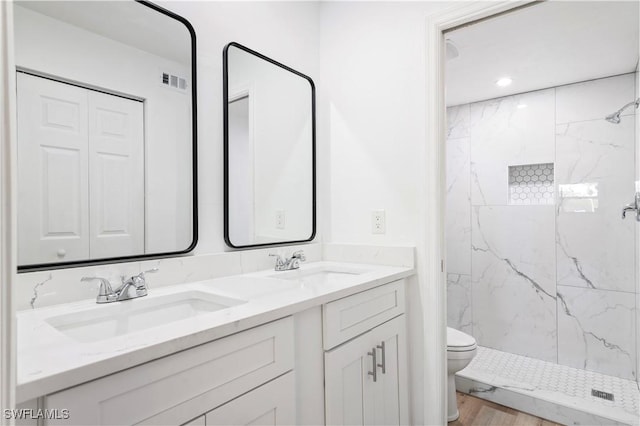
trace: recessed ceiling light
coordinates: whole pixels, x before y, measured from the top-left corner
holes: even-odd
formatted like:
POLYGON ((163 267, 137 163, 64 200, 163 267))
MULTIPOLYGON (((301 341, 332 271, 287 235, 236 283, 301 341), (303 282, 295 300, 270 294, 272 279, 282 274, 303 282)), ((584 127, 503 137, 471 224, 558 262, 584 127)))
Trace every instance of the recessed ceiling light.
POLYGON ((512 79, 509 77, 504 77, 497 80, 495 84, 500 87, 504 87, 508 86, 512 83, 512 79))
POLYGON ((527 105, 522 103, 520 104, 518 104, 517 107, 519 109, 523 109, 527 107, 527 105))

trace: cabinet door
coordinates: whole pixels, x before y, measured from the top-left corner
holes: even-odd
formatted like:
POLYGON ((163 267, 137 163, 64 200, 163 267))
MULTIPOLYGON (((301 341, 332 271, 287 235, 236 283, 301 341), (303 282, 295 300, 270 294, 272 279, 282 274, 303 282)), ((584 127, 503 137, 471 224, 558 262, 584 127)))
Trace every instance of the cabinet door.
POLYGON ((369 333, 372 343, 376 348, 378 369, 376 382, 372 388, 372 398, 371 402, 373 414, 371 422, 366 423, 372 425, 395 425, 408 423, 408 412, 406 366, 406 352, 404 316, 400 316, 375 328, 369 333))
POLYGON ((364 334, 332 350, 325 353, 325 365, 326 379, 325 383, 326 423, 330 425, 397 425, 406 423, 408 407, 406 388, 407 384, 405 366, 404 316, 400 316, 383 324, 364 334), (376 358, 376 381, 372 374, 374 367, 372 354, 375 350, 376 358), (384 357, 381 343, 384 342, 384 357))
MULTIPOLYGON (((289 317, 248 330, 149 362, 45 397, 43 408, 67 408, 71 414, 74 424, 83 425, 180 425, 261 385, 290 371, 294 366, 293 335, 293 320, 289 317)), ((69 421, 45 418, 44 425, 68 425, 69 421)))
POLYGON ((145 172, 144 159, 143 102, 136 101, 88 90, 89 137, 89 169, 90 215, 90 255, 91 259, 141 254, 145 253, 144 238, 145 195, 144 190, 145 172))
POLYGON ((207 426, 218 425, 267 425, 274 426, 295 424, 295 387, 294 372, 289 373, 259 387, 206 414, 205 422, 207 426))
POLYGON ((87 126, 88 108, 87 90, 74 86, 18 72, 17 77, 18 164, 18 237, 18 264, 23 265, 89 259, 88 168, 88 130, 87 126))
POLYGON ((360 425, 369 424, 372 417, 371 406, 370 402, 372 398, 372 376, 367 373, 373 372, 373 358, 369 353, 373 349, 370 334, 367 333, 325 353, 325 399, 326 425, 360 425))

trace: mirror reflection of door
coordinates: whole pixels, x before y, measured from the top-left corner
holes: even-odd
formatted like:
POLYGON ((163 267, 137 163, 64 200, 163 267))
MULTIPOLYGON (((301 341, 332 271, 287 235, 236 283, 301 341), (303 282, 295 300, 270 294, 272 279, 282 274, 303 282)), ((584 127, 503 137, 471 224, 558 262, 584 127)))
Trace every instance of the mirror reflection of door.
POLYGON ((229 185, 237 195, 229 198, 230 208, 235 214, 237 220, 230 221, 230 227, 229 232, 232 237, 233 241, 237 241, 239 245, 251 244, 255 239, 255 228, 254 207, 255 191, 254 158, 254 141, 252 135, 253 128, 251 103, 253 99, 248 89, 231 98, 228 103, 228 127, 229 137, 235 142, 229 145, 229 162, 235 166, 229 170, 229 185))
POLYGON ((144 252, 144 147, 143 102, 99 92, 49 79, 19 72, 17 81, 18 119, 18 156, 19 264, 33 264, 90 259, 139 254, 144 252))

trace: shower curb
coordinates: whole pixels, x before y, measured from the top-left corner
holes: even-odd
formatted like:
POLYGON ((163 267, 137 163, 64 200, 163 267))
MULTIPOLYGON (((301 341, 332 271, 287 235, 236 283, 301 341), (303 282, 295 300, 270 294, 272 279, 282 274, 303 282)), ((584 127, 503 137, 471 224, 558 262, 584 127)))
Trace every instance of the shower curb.
POLYGON ((585 400, 585 406, 581 406, 570 398, 558 392, 551 392, 528 387, 524 383, 520 386, 509 384, 487 383, 493 381, 474 377, 474 372, 466 369, 456 374, 455 381, 457 391, 499 404, 555 422, 567 425, 583 425, 587 426, 600 425, 619 425, 636 426, 640 424, 640 420, 632 414, 622 411, 619 416, 605 412, 607 407, 598 407, 588 406, 585 400))

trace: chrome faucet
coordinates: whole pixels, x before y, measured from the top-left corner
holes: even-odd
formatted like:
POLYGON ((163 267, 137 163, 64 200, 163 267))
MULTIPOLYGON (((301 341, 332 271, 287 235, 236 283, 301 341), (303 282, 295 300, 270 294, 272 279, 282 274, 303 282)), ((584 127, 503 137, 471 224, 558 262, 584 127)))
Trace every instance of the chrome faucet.
POLYGON ((99 293, 96 299, 97 304, 108 303, 132 299, 145 296, 148 294, 148 289, 145 278, 146 273, 158 272, 158 267, 150 270, 142 272, 125 280, 122 276, 122 283, 115 291, 108 280, 100 277, 85 277, 81 278, 81 282, 88 282, 97 280, 100 281, 100 288, 99 293))
POLYGON ((293 253, 289 259, 278 254, 269 253, 269 257, 270 256, 276 257, 275 271, 283 271, 297 269, 300 267, 300 262, 307 261, 303 251, 300 250, 293 253))

